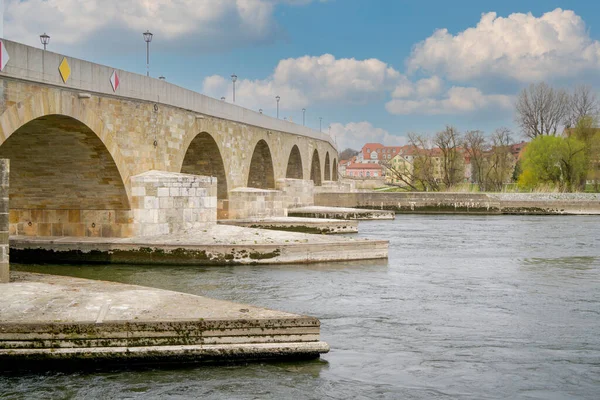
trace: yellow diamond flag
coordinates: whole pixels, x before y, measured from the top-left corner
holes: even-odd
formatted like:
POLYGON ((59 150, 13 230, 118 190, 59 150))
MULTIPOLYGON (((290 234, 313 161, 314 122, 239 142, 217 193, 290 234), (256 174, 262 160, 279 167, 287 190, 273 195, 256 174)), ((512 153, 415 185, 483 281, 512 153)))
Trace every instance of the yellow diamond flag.
POLYGON ((66 83, 70 76, 71 72, 71 70, 68 62, 65 56, 62 61, 59 67, 59 71, 64 83, 66 83))

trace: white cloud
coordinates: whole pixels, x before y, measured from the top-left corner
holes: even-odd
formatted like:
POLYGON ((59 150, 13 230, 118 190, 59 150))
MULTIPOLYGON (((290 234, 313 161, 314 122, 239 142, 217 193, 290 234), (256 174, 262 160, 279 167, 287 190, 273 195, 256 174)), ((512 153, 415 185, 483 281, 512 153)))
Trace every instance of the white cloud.
POLYGON ((431 77, 422 79, 414 83, 404 77, 400 81, 392 93, 392 97, 397 98, 406 98, 415 96, 418 97, 428 97, 437 95, 441 92, 443 85, 442 79, 437 76, 433 76, 431 77))
POLYGON ((409 99, 399 98, 394 98, 386 104, 386 110, 392 114, 399 115, 419 114, 426 115, 457 114, 464 114, 487 108, 496 108, 507 109, 513 107, 511 96, 501 95, 487 95, 482 93, 479 89, 471 87, 453 87, 440 99, 430 97, 409 99))
POLYGON ((583 71, 600 69, 600 42, 591 39, 582 18, 572 11, 557 8, 537 18, 531 14, 514 13, 505 18, 499 17, 493 12, 483 14, 477 26, 454 35, 450 34, 447 29, 439 29, 430 37, 416 45, 407 63, 410 72, 422 70, 435 74, 439 74, 452 80, 464 81, 475 78, 494 76, 508 77, 523 82, 546 79, 550 77, 564 77, 575 76, 583 71))
POLYGON ((32 45, 39 45, 38 35, 44 31, 51 35, 53 48, 75 46, 90 42, 117 48, 116 44, 122 45, 124 34, 138 35, 141 41, 141 32, 150 29, 164 42, 175 42, 179 45, 188 45, 197 47, 214 46, 224 43, 239 44, 268 40, 276 27, 273 16, 275 5, 282 3, 297 5, 307 4, 312 0, 115 0, 91 1, 73 0, 6 0, 5 25, 5 34, 8 39, 32 45))
MULTIPOLYGON (((272 108, 275 104, 274 96, 281 96, 281 109, 297 109, 316 102, 366 103, 373 98, 380 98, 400 79, 400 73, 382 61, 375 59, 359 60, 353 59, 337 59, 328 53, 320 56, 306 56, 281 60, 270 77, 260 80, 239 80, 236 84, 236 102, 249 108, 272 108)), ((203 92, 216 98, 231 97, 231 83, 228 78, 220 76, 210 76, 204 80, 203 92)))
POLYGON ((400 146, 406 144, 407 142, 405 137, 394 135, 383 129, 374 127, 371 123, 365 121, 361 122, 352 122, 345 125, 338 123, 331 124, 331 134, 337 142, 339 149, 351 148, 360 150, 365 143, 374 142, 378 142, 388 146, 400 146))

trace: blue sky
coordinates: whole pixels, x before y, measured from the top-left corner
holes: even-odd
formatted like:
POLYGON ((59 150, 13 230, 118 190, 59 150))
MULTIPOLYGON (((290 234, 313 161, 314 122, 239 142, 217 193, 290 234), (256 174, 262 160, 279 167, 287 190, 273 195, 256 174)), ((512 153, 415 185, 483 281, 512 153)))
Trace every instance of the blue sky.
POLYGON ((165 75, 170 82, 217 97, 225 96, 231 101, 230 74, 238 74, 237 103, 254 109, 263 108, 267 114, 275 114, 275 95, 281 95, 281 115, 301 123, 301 108, 307 108, 307 124, 318 129, 318 116, 323 117, 323 131, 330 127, 340 147, 359 147, 364 141, 381 141, 391 145, 403 143, 408 132, 431 134, 451 123, 461 130, 480 129, 489 133, 501 126, 511 127, 519 139, 519 129, 514 124, 513 97, 529 83, 543 81, 566 88, 579 84, 600 88, 600 28, 594 25, 600 16, 600 1, 491 1, 317 0, 106 0, 99 2, 72 0, 6 0, 5 38, 39 46, 40 29, 51 35, 51 50, 140 73, 145 73, 145 44, 140 33, 149 28, 155 35, 151 47, 151 75, 165 75))

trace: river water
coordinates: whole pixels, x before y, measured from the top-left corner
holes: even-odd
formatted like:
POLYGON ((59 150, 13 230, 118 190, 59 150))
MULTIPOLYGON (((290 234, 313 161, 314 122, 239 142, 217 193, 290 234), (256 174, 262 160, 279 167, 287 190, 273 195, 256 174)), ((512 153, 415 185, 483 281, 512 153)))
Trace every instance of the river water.
POLYGON ((360 236, 390 239, 390 261, 335 263, 309 265, 210 267, 56 266, 18 266, 14 269, 108 280, 163 288, 316 316, 322 321, 322 339, 331 344, 331 352, 314 361, 145 370, 34 374, 0 377, 0 398, 55 399, 63 398, 278 399, 600 399, 600 218, 582 216, 538 217, 486 216, 482 217, 401 215, 393 222, 360 222, 360 236))

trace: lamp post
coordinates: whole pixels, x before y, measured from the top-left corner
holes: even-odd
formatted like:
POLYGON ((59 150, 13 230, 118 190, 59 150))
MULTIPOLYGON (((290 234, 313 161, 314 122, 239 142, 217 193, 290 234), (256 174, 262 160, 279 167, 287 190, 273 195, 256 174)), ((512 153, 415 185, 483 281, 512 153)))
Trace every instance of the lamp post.
POLYGON ((47 46, 48 45, 50 40, 50 36, 45 33, 41 35, 40 36, 40 40, 44 47, 44 50, 46 50, 47 46))
POLYGON ((319 117, 319 129, 321 133, 322 131, 322 117, 319 117))
POLYGON ((276 96, 277 106, 277 117, 279 120, 279 108, 280 96, 276 96))
POLYGON ((306 109, 304 108, 302 109, 303 115, 303 126, 305 126, 305 119, 306 109))
POLYGON ((259 110, 260 115, 261 114, 263 114, 263 110, 261 107, 259 110))
POLYGON ((231 77, 233 85, 233 103, 235 103, 235 84, 237 80, 237 75, 233 74, 232 73, 231 77))
POLYGON ((221 101, 225 101, 226 98, 223 96, 222 98, 221 96, 221 101))
POLYGON ((166 78, 165 77, 161 75, 159 78, 159 80, 166 80, 166 78))
POLYGON ((149 76, 149 45, 152 40, 153 36, 153 35, 148 29, 143 35, 145 41, 147 45, 147 76, 149 76))

